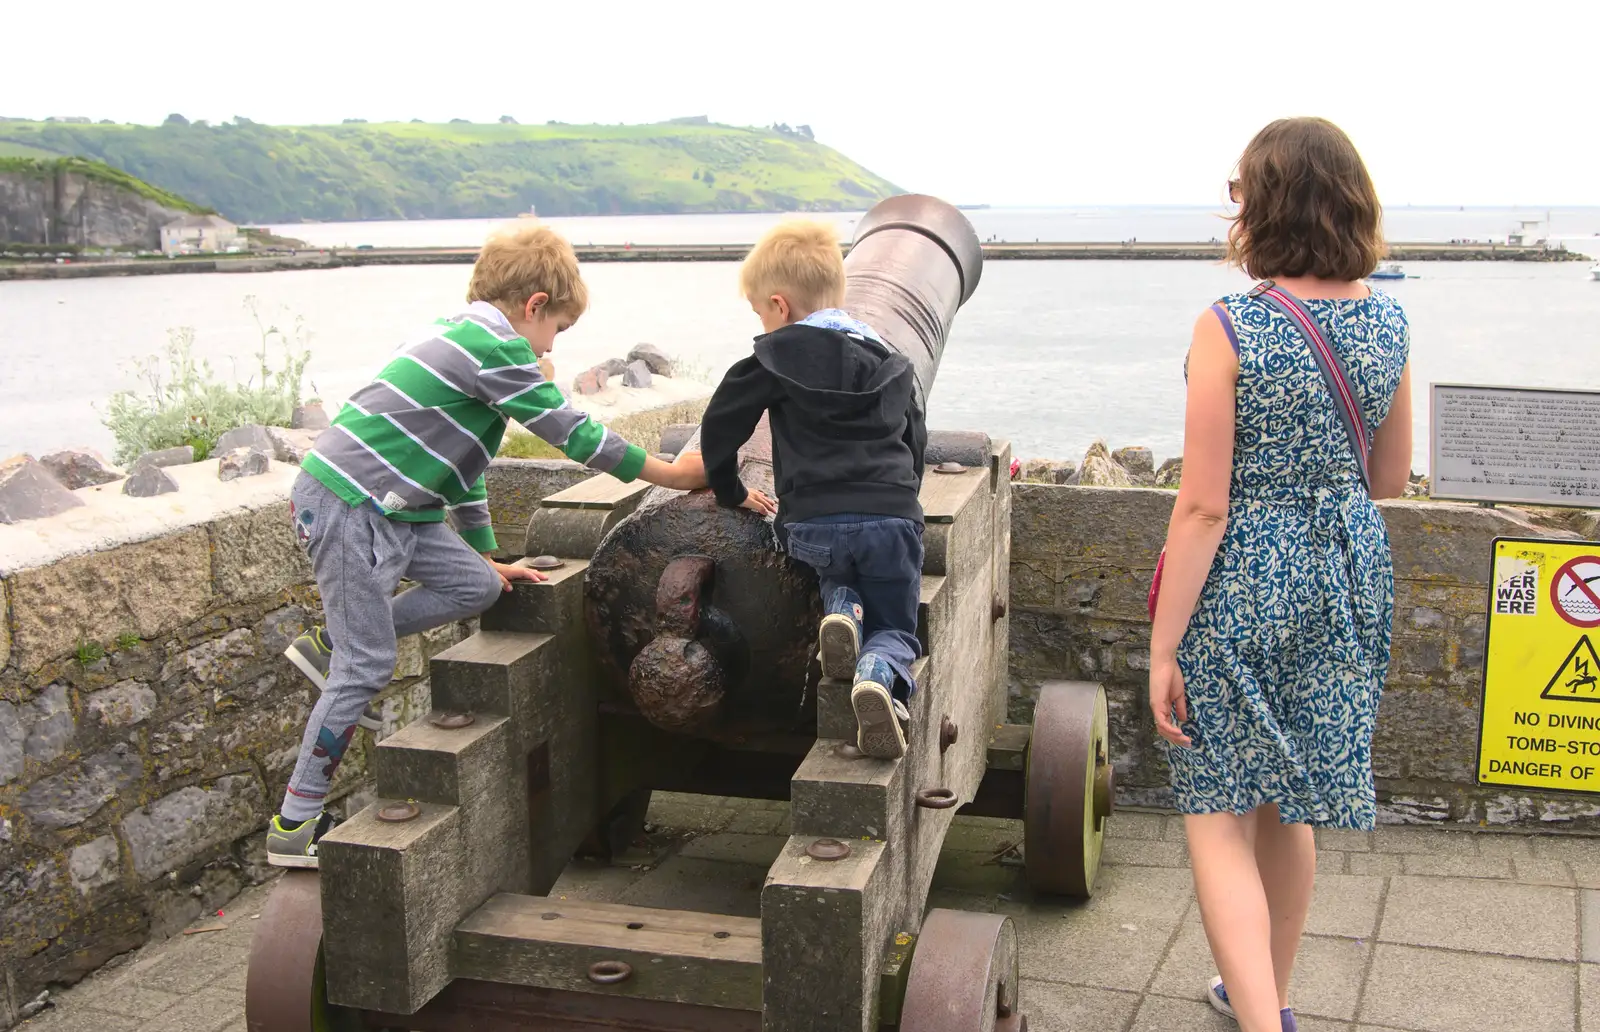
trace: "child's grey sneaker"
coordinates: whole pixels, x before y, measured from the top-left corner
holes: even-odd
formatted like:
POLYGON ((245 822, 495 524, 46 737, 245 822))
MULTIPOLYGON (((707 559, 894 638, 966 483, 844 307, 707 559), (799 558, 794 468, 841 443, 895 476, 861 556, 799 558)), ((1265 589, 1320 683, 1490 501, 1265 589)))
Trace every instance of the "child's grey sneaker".
POLYGON ((286 828, 281 815, 275 815, 270 823, 266 839, 266 850, 268 863, 275 866, 299 869, 317 869, 319 865, 317 853, 319 840, 333 827, 333 818, 323 811, 317 818, 306 821, 294 828, 286 828))
MULTIPOLYGON (((1213 1008, 1228 1017, 1237 1020, 1236 1015, 1228 998, 1221 976, 1214 976, 1208 984, 1206 998, 1213 1008)), ((1290 1007, 1280 1010, 1281 1032, 1298 1032, 1297 1021, 1290 1007)))
POLYGON ((898 759, 906 753, 906 741, 901 721, 909 721, 909 714, 904 704, 892 697, 891 690, 896 676, 887 662, 872 654, 861 657, 856 669, 856 682, 850 695, 858 726, 857 746, 865 755, 879 759, 898 759))
POLYGON ((836 590, 827 602, 827 611, 820 624, 818 641, 822 672, 825 678, 847 679, 853 676, 858 660, 862 626, 862 607, 856 594, 845 587, 836 590))
MULTIPOLYGON (((331 666, 332 646, 324 627, 316 626, 294 639, 282 654, 321 691, 327 691, 327 677, 331 666)), ((357 721, 360 726, 376 732, 382 729, 382 715, 376 704, 368 704, 357 721)))

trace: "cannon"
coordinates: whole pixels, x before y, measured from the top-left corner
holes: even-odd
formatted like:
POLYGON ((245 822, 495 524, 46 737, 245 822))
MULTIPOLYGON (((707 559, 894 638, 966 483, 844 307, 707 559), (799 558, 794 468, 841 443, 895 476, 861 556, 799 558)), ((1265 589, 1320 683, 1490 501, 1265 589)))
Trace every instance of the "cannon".
MULTIPOLYGON (((780 552, 770 523, 744 510, 719 509, 708 492, 676 492, 597 477, 545 499, 529 523, 525 562, 548 573, 542 584, 521 584, 481 618, 479 632, 431 661, 432 712, 377 744, 372 761, 379 799, 323 838, 320 873, 288 872, 274 891, 256 932, 246 992, 250 1032, 367 1028, 825 1032, 1015 1032, 1025 1028, 1016 931, 1006 916, 925 908, 939 852, 956 812, 1023 819, 1027 880, 1037 892, 1089 896, 1113 799, 1105 694, 1099 685, 1058 681, 1042 687, 1032 726, 1006 724, 1011 448, 982 434, 930 435, 929 453, 956 458, 929 466, 922 490, 926 546, 909 752, 898 761, 870 760, 855 748, 849 683, 822 679, 813 653, 820 606, 813 572, 780 552), (552 897, 549 891, 574 855, 614 853, 638 835, 653 791, 789 800, 789 837, 759 891, 759 918, 552 897)), ((912 361, 924 404, 956 312, 978 286, 982 257, 975 233, 955 208, 929 197, 897 196, 862 218, 847 261, 847 308, 912 361)), ((760 430, 740 455, 746 483, 771 489, 771 442, 760 430)))

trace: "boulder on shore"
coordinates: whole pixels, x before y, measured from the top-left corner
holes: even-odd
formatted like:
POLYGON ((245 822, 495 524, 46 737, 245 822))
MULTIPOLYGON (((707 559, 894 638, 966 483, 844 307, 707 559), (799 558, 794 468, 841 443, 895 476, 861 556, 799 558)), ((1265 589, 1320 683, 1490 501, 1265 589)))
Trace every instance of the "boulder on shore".
POLYGON ((272 443, 265 427, 258 424, 248 424, 225 432, 218 440, 212 452, 221 455, 241 448, 258 450, 271 453, 272 443))
POLYGON ((643 361, 652 374, 671 378, 673 368, 671 359, 655 345, 643 343, 637 345, 629 351, 626 357, 626 362, 630 364, 643 361))
POLYGON ((43 457, 40 462, 67 490, 76 490, 87 487, 101 485, 121 479, 124 475, 122 471, 113 466, 100 454, 89 450, 64 450, 43 457))
POLYGON ((17 455, 0 464, 0 524, 8 524, 55 515, 83 505, 83 501, 55 479, 48 469, 28 455, 17 455))
POLYGON ((149 465, 163 467, 192 464, 195 460, 194 448, 190 444, 176 447, 143 453, 134 461, 133 468, 149 465))
POLYGON ((272 456, 276 461, 299 465, 313 446, 320 432, 312 429, 289 429, 278 427, 268 427, 267 433, 271 443, 272 456))
POLYGON ((649 388, 652 383, 652 371, 643 360, 632 362, 623 373, 622 386, 636 388, 649 388))
POLYGON ((1026 482, 1063 485, 1071 482, 1076 469, 1075 464, 1070 461, 1053 459, 1029 459, 1024 462, 1021 469, 1021 479, 1026 482))
POLYGON ((1130 446, 1115 450, 1110 457, 1125 470, 1136 484, 1147 486, 1153 484, 1155 471, 1152 450, 1141 446, 1130 446))
POLYGON ((602 367, 594 367, 579 375, 574 382, 574 391, 581 395, 592 395, 597 394, 604 390, 609 380, 609 376, 602 367))
POLYGON ((1128 472, 1114 460, 1108 447, 1104 441, 1096 441, 1087 451, 1077 473, 1076 482, 1082 486, 1125 487, 1133 486, 1133 481, 1128 472))
POLYGON ((270 460, 268 452, 263 449, 241 447, 227 452, 220 457, 218 471, 219 480, 226 482, 245 477, 266 474, 270 468, 270 460))
POLYGON ((320 402, 312 402, 295 408, 292 413, 290 423, 290 429, 318 431, 330 427, 330 420, 320 402))
POLYGON ((132 497, 151 497, 178 491, 179 486, 175 479, 162 467, 154 465, 143 465, 135 468, 133 472, 123 483, 122 494, 132 497))
POLYGON ((1154 485, 1159 488, 1176 489, 1180 486, 1183 466, 1183 458, 1179 456, 1164 461, 1155 474, 1154 485))

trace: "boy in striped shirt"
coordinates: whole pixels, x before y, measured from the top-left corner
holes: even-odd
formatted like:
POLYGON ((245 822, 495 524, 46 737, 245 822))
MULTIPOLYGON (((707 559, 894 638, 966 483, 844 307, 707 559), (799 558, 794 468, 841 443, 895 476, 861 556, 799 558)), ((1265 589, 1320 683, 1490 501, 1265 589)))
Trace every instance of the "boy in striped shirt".
POLYGON ((541 373, 537 361, 587 308, 587 293, 571 246, 545 226, 520 226, 488 240, 473 268, 465 310, 439 322, 429 338, 403 348, 371 383, 354 394, 305 458, 290 497, 294 533, 312 561, 328 622, 295 640, 284 653, 323 692, 309 719, 281 810, 268 827, 268 862, 284 867, 317 867, 317 842, 332 825, 322 803, 358 724, 376 729, 380 722, 371 700, 392 679, 398 638, 478 615, 516 580, 543 580, 537 571, 496 563, 483 473, 498 449, 508 420, 515 420, 575 460, 619 478, 687 490, 706 486, 700 455, 686 452, 671 464, 655 459, 579 411, 541 373), (394 595, 402 577, 417 585, 394 595))

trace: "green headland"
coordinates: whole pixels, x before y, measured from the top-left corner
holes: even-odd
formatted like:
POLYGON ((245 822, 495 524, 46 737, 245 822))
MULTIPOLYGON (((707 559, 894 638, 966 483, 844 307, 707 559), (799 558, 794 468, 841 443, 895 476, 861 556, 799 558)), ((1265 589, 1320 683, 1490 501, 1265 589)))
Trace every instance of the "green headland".
POLYGON ((859 210, 899 191, 894 185, 813 139, 809 127, 737 128, 694 118, 648 125, 520 125, 508 119, 493 124, 398 122, 289 127, 265 125, 241 118, 215 125, 174 116, 159 126, 59 121, 0 120, 0 158, 51 159, 73 157, 92 159, 240 222, 274 222, 485 217, 501 219, 535 207, 540 215, 859 210))

